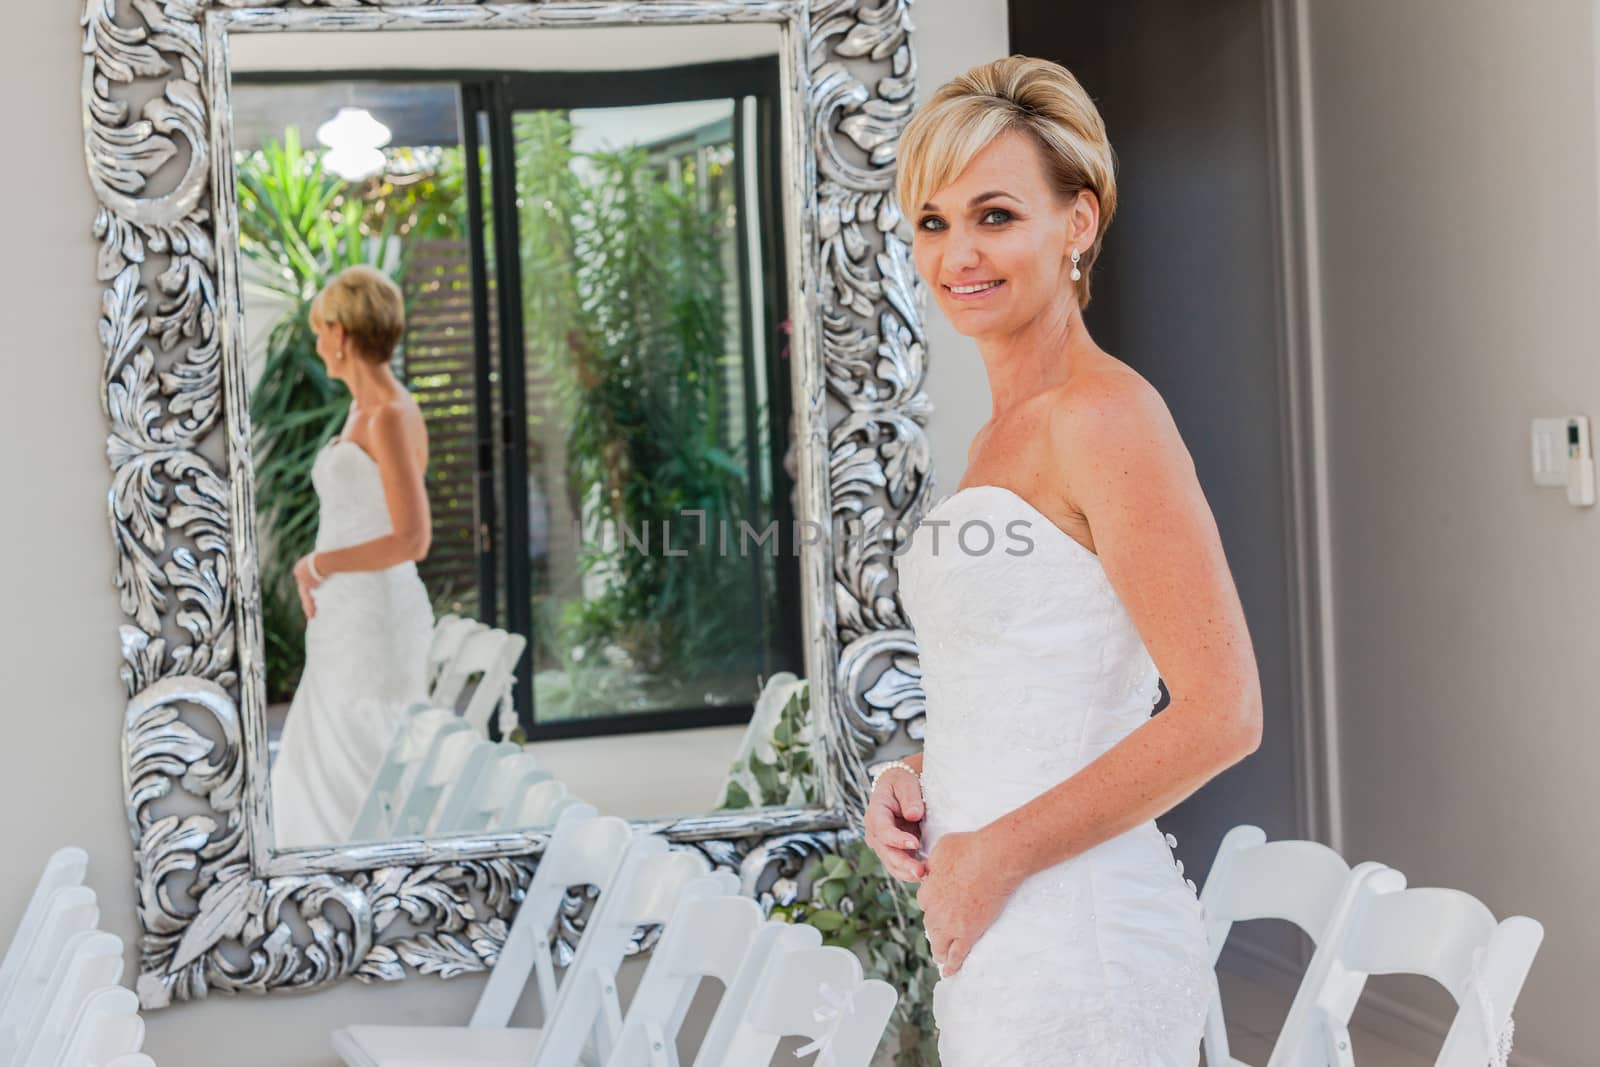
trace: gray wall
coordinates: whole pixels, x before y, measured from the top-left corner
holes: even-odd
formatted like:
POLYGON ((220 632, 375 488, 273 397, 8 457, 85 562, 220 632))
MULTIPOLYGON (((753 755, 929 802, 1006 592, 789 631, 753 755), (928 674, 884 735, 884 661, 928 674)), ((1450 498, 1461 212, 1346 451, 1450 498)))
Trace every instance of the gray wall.
MULTIPOLYGON (((1297 837, 1288 638, 1289 594, 1279 397, 1281 356, 1276 333, 1275 251, 1264 10, 1259 0, 1124 0, 1071 11, 1070 22, 1057 5, 1034 1, 1012 7, 1017 48, 1066 64, 1098 103, 1118 162, 1119 204, 1108 233, 1086 319, 1096 342, 1147 377, 1168 403, 1189 450, 1218 526, 1249 624, 1259 666, 1265 710, 1264 738, 1258 751, 1208 784, 1158 823, 1176 836, 1185 871, 1200 883, 1225 831, 1242 822, 1261 826, 1271 838, 1297 837)), ((1294 958, 1298 941, 1286 927, 1239 931, 1281 958, 1294 958)))
MULTIPOLYGON (((93 853, 90 882, 101 896, 105 927, 135 942, 131 850, 125 822, 119 748, 123 696, 117 676, 117 606, 107 516, 106 423, 100 408, 101 351, 94 328, 101 288, 95 280, 94 203, 84 171, 79 112, 79 5, 61 0, 15 0, 7 6, 8 31, 0 42, 0 82, 13 108, 10 161, 0 181, 0 200, 11 206, 0 275, 11 347, 4 384, 9 401, 0 429, 0 479, 8 502, 0 549, 10 564, 6 611, 0 613, 0 666, 8 683, 8 730, 0 754, 0 804, 6 812, 6 865, 13 874, 0 882, 0 931, 8 930, 24 905, 32 874, 56 846, 75 842, 93 853)), ((335 1027, 359 1021, 464 1022, 481 987, 480 977, 444 982, 422 978, 380 988, 351 983, 314 995, 211 999, 150 1014, 147 1049, 163 1067, 333 1065, 327 1034, 335 1027)), ((922 80, 929 86, 1005 51, 1004 0, 924 0, 916 9, 922 80)), ((935 443, 943 471, 964 455, 965 438, 935 443)), ((940 369, 936 395, 961 396, 963 373, 940 369)), ((936 325, 932 342, 954 365, 963 357, 936 325)))
MULTIPOLYGON (((1528 421, 1542 415, 1600 414, 1600 337, 1593 310, 1599 285, 1594 28, 1589 0, 1507 4, 1491 0, 1315 0, 1310 24, 1327 374, 1327 409, 1345 848, 1350 859, 1378 858, 1407 871, 1412 885, 1460 886, 1499 914, 1526 913, 1544 922, 1547 936, 1518 1008, 1518 1049, 1554 1064, 1594 1063, 1598 1044, 1593 1007, 1600 1002, 1600 929, 1591 907, 1600 867, 1595 841, 1593 754, 1600 745, 1595 603, 1600 596, 1600 513, 1567 506, 1563 491, 1532 487, 1528 421)), ((1426 1011, 1442 1007, 1436 989, 1379 981, 1374 986, 1426 1011)))

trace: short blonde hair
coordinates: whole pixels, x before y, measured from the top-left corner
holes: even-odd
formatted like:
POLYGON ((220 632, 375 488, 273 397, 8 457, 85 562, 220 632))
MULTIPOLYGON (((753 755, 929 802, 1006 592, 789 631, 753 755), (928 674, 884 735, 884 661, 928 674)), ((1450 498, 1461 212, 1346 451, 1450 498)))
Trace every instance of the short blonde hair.
POLYGON ((341 271, 313 299, 310 310, 312 321, 342 326, 363 358, 375 363, 384 363, 391 359, 404 331, 405 319, 403 296, 398 286, 384 273, 369 265, 356 265, 341 271))
POLYGON ((911 219, 928 197, 954 180, 995 138, 1012 129, 1028 133, 1041 150, 1050 182, 1065 201, 1086 188, 1095 194, 1100 206, 1098 230, 1090 247, 1080 254, 1079 307, 1087 307, 1090 296, 1090 271, 1101 250, 1103 237, 1116 208, 1115 160, 1100 112, 1077 79, 1066 68, 1047 60, 1015 55, 975 67, 940 87, 910 120, 899 142, 897 191, 902 209, 911 219))

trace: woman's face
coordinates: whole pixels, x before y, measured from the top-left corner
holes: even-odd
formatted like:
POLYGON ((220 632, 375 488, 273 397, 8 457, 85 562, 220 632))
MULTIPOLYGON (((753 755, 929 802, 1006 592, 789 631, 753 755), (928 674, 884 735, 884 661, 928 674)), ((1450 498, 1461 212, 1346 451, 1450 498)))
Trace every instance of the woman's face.
POLYGON ((323 361, 329 378, 335 380, 342 380, 341 371, 344 361, 340 356, 340 349, 343 342, 343 327, 335 323, 326 323, 313 314, 310 318, 310 323, 316 338, 316 351, 323 361))
POLYGON ((1088 250, 1096 222, 1092 196, 1080 193, 1076 201, 1064 204, 1049 183, 1040 149, 1030 135, 1010 130, 994 139, 950 185, 938 190, 913 212, 915 264, 921 277, 936 295, 941 310, 961 334, 976 337, 1014 334, 1054 304, 1065 301, 1069 312, 1077 306, 1076 290, 1070 278, 1072 249, 1088 250))

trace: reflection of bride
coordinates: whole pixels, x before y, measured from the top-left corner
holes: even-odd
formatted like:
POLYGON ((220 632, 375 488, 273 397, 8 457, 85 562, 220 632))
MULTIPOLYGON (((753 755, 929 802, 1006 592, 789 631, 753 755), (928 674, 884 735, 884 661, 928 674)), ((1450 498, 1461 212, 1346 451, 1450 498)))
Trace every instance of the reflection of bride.
POLYGON ((403 709, 426 698, 424 668, 433 620, 431 605, 415 565, 430 547, 431 519, 423 478, 428 459, 427 430, 420 408, 392 374, 389 363, 404 326, 403 300, 398 287, 376 269, 360 265, 339 273, 311 303, 311 322, 329 377, 346 384, 352 395, 350 414, 340 435, 328 442, 311 466, 320 505, 315 550, 296 563, 294 573, 307 621, 304 672, 289 709, 278 756, 271 773, 273 835, 278 846, 342 842, 348 837, 403 709))

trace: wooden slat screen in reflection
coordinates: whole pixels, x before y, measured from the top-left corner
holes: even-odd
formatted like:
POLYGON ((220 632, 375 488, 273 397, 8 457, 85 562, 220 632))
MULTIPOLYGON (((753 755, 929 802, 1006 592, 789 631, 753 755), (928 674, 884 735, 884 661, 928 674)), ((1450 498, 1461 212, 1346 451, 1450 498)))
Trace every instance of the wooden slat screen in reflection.
POLYGON ((429 433, 430 459, 426 480, 433 521, 431 548, 418 569, 438 611, 477 615, 475 439, 474 353, 469 248, 465 240, 443 239, 408 242, 409 262, 405 279, 406 323, 404 350, 405 384, 424 411, 429 433))

